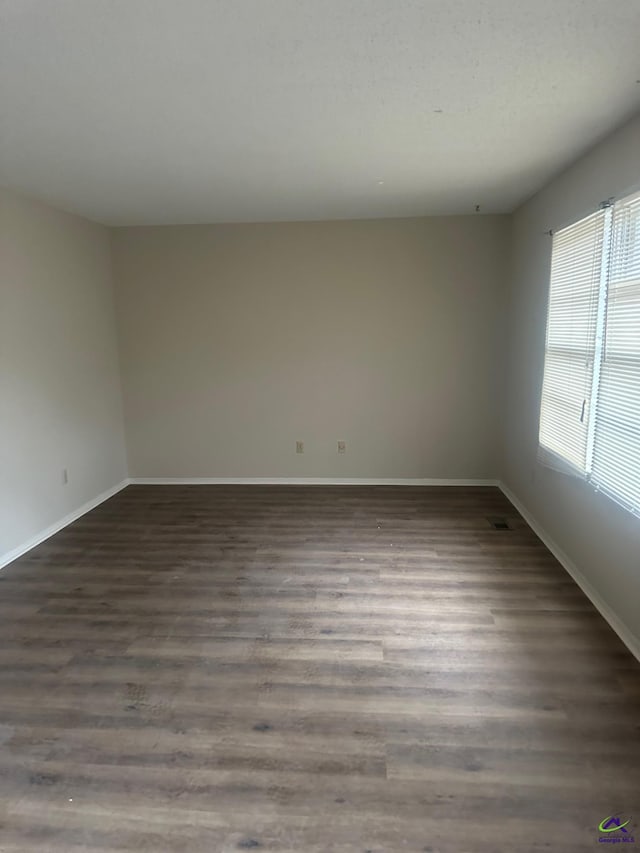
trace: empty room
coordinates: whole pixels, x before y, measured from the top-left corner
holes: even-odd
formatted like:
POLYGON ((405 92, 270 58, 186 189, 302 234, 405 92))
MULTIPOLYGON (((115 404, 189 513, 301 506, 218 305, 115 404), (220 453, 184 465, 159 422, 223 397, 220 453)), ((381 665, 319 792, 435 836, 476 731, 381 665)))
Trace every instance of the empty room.
POLYGON ((179 853, 488 853, 598 850, 604 844, 640 845, 640 4, 633 0, 0 0, 0 853, 179 853))

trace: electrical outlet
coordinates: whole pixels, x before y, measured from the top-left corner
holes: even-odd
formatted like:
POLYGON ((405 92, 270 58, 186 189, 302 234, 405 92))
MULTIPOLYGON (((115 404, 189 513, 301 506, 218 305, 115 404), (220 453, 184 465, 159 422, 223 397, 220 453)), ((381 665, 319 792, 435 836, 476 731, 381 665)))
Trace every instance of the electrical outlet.
POLYGON ((296 453, 299 454, 303 454, 304 452, 304 442, 302 441, 296 441, 296 453))
POLYGON ((65 468, 62 471, 62 481, 63 485, 69 484, 68 483, 68 470, 69 469, 65 468))
POLYGON ((344 441, 338 441, 337 444, 337 453, 342 454, 346 453, 346 442, 344 441))

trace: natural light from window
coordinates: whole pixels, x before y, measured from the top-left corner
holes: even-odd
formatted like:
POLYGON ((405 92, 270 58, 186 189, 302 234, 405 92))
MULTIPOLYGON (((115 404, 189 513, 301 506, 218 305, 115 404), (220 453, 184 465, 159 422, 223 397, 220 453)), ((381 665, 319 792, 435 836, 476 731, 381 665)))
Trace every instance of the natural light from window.
POLYGON ((615 202, 604 202, 600 210, 553 235, 552 259, 539 436, 539 457, 545 464, 578 475, 634 513, 640 515, 640 192, 615 202))

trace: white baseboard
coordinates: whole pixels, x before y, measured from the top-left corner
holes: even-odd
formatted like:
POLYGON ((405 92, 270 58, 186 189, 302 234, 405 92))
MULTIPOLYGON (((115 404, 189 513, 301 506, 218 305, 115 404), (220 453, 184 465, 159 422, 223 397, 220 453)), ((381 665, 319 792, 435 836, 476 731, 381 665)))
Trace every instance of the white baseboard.
POLYGON ((303 477, 285 478, 280 477, 266 478, 226 478, 202 477, 180 478, 154 478, 134 477, 128 482, 139 485, 324 485, 328 486, 339 485, 390 485, 413 486, 499 486, 499 481, 492 479, 453 479, 419 478, 324 478, 303 477))
POLYGON ((547 533, 527 509, 504 483, 499 482, 498 486, 507 498, 549 550, 564 568, 621 640, 638 661, 640 661, 640 641, 613 611, 576 565, 560 547, 547 533))
POLYGON ((4 567, 52 536, 126 487, 130 483, 129 479, 125 479, 118 484, 94 498, 37 534, 11 551, 0 556, 0 570, 4 567))

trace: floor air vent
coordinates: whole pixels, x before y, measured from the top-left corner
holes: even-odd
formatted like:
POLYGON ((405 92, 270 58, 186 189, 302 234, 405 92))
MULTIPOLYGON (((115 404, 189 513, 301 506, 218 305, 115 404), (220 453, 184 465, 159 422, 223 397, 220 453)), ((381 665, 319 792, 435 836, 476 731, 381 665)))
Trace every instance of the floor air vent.
POLYGON ((510 530, 512 529, 507 520, 507 519, 500 517, 495 517, 487 519, 491 527, 496 530, 510 530))

